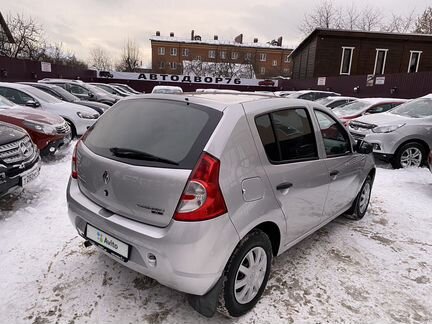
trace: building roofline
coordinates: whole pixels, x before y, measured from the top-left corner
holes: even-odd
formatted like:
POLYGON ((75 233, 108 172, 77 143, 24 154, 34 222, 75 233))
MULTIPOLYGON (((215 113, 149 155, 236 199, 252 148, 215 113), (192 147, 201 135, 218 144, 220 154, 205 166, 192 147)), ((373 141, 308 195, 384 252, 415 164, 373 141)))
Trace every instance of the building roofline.
POLYGON ((11 32, 3 16, 0 11, 0 25, 2 28, 10 44, 11 43, 15 43, 15 41, 11 32))
POLYGON ((321 28, 317 28, 308 35, 303 40, 291 53, 290 56, 294 56, 296 52, 303 48, 306 43, 315 36, 319 35, 328 36, 344 36, 349 37, 372 38, 389 38, 397 40, 416 40, 432 42, 432 34, 406 33, 385 32, 377 31, 365 31, 357 30, 337 29, 321 28))
POLYGON ((148 39, 151 41, 160 42, 181 43, 195 45, 203 45, 226 46, 241 47, 250 48, 254 48, 274 50, 283 50, 292 51, 293 49, 289 47, 281 46, 277 46, 265 43, 237 43, 233 41, 223 40, 193 40, 185 38, 166 36, 153 36, 148 39))

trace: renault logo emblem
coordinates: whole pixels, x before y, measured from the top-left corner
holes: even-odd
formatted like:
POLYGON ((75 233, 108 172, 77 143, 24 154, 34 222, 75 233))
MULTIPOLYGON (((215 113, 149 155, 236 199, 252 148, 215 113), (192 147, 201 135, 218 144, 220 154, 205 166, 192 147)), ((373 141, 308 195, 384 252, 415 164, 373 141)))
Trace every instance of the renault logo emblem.
POLYGON ((108 172, 109 171, 105 171, 103 174, 103 180, 105 184, 108 184, 110 180, 110 176, 108 172))
POLYGON ((23 142, 22 141, 19 145, 19 148, 23 155, 24 155, 25 157, 28 152, 29 151, 25 143, 23 142))

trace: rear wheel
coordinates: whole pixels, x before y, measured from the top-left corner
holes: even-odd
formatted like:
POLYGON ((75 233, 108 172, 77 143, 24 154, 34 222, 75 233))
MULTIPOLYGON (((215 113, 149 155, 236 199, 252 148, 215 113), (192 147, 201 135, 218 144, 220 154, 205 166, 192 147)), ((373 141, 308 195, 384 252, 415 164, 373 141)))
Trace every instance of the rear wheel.
POLYGON ((266 234, 260 230, 254 230, 244 237, 235 250, 231 257, 225 270, 225 276, 222 291, 220 297, 218 311, 227 316, 232 317, 238 317, 250 311, 256 304, 260 298, 266 286, 270 271, 272 256, 272 248, 270 240, 266 234))
POLYGON ((365 181, 352 206, 350 210, 346 213, 346 217, 353 220, 358 220, 362 219, 365 215, 367 211, 369 205, 371 194, 373 182, 371 176, 368 176, 365 181))
POLYGON ((425 148, 419 143, 412 142, 405 144, 399 148, 393 159, 392 166, 397 169, 401 168, 414 167, 419 167, 425 162, 426 152, 425 148))

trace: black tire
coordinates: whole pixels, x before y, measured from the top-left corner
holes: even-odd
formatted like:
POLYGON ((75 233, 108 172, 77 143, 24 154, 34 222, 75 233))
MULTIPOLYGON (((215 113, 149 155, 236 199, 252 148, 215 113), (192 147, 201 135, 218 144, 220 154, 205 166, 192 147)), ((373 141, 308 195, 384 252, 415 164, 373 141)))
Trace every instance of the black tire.
POLYGON ((68 120, 66 120, 66 121, 69 126, 71 130, 71 139, 74 139, 77 135, 75 127, 73 123, 68 120))
POLYGON ((406 150, 411 149, 416 149, 420 150, 421 154, 421 161, 419 166, 424 165, 426 161, 426 150, 424 146, 418 143, 414 142, 410 142, 403 145, 399 148, 393 158, 392 163, 393 168, 396 169, 404 168, 404 166, 401 160, 403 155, 406 150))
MULTIPOLYGON (((231 256, 225 269, 223 287, 219 299, 218 312, 219 312, 228 317, 237 317, 243 315, 252 309, 256 304, 260 298, 266 286, 269 277, 272 257, 272 246, 269 238, 262 230, 253 230, 242 239, 231 256), (256 248, 262 248, 265 252, 267 264, 266 263, 264 278, 258 291, 258 292, 252 300, 246 303, 238 303, 235 293, 234 285, 238 276, 240 276, 239 269, 241 265, 245 262, 246 255, 256 248)), ((242 288, 246 290, 246 285, 242 288)), ((243 290, 241 288, 236 290, 243 290)))
POLYGON ((368 209, 373 183, 371 176, 368 176, 366 179, 351 208, 345 215, 346 218, 353 220, 361 220, 365 215, 368 209), (366 203, 366 205, 364 208, 362 195, 367 188, 368 186, 369 188, 369 192, 366 203))

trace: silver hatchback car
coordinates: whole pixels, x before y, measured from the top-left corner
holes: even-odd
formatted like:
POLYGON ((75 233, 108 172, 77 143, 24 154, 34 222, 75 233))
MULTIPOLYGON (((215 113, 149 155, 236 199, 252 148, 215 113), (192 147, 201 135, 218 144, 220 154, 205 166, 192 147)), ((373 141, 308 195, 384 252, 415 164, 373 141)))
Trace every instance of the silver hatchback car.
POLYGON ((308 101, 248 94, 216 94, 196 93, 176 95, 143 95, 122 100, 102 116, 96 125, 89 130, 78 143, 73 154, 72 172, 67 191, 70 220, 87 243, 95 245, 108 255, 126 266, 154 279, 164 285, 189 294, 190 304, 204 316, 212 316, 217 309, 230 316, 240 316, 254 307, 264 290, 269 276, 272 257, 279 255, 344 212, 352 219, 360 219, 366 214, 375 174, 372 146, 364 141, 356 145, 344 127, 328 109, 308 101))

